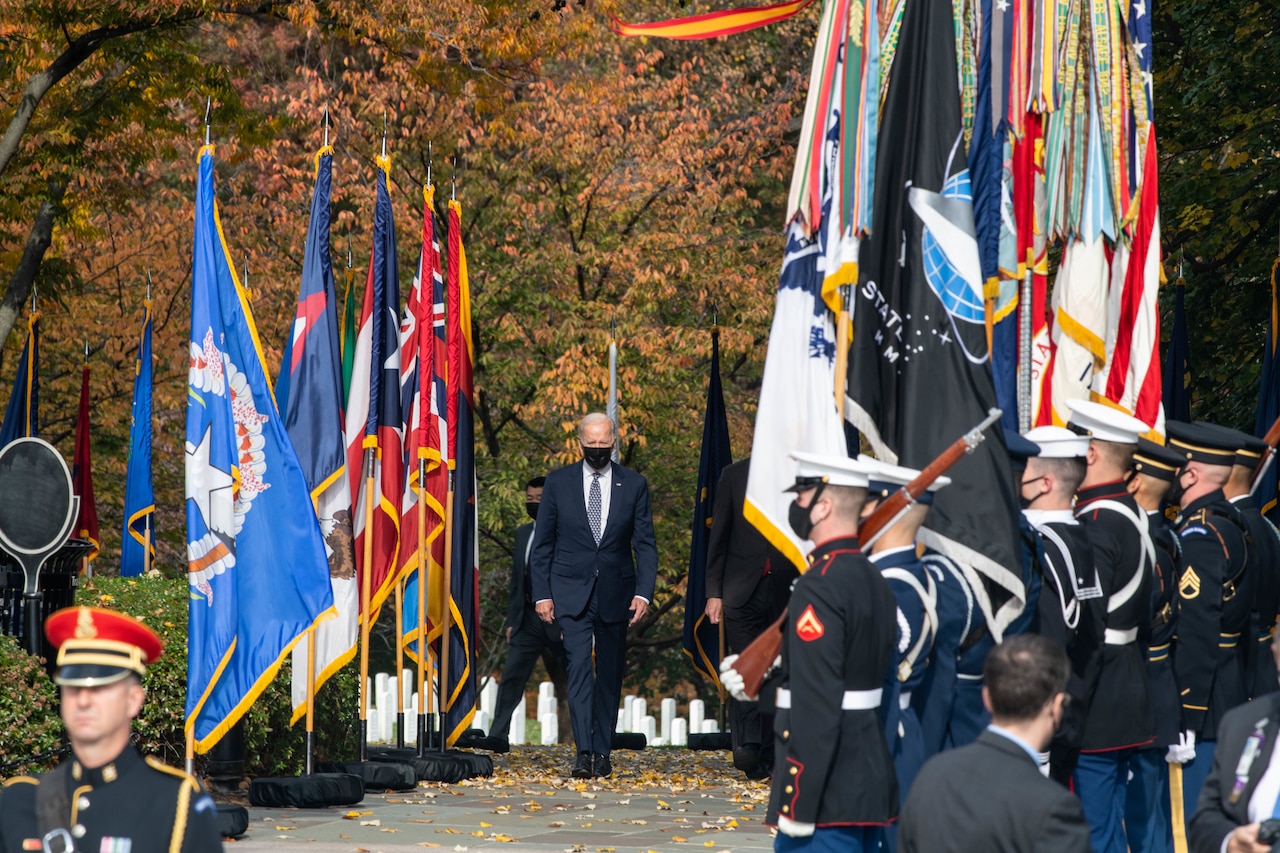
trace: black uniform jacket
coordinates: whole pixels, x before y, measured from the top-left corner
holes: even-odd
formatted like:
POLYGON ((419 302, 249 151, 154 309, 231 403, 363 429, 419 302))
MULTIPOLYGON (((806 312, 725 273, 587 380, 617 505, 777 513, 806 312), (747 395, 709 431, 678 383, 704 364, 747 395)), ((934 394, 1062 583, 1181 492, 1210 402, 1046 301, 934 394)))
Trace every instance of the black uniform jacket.
POLYGON ((1276 687, 1277 672, 1270 650, 1270 643, 1280 605, 1280 545, 1275 528, 1261 513, 1252 495, 1246 494, 1228 500, 1239 512, 1248 540, 1249 561, 1247 571, 1250 577, 1252 610, 1248 644, 1242 636, 1241 644, 1246 650, 1246 688, 1250 698, 1272 692, 1276 687))
POLYGON ((856 538, 839 538, 819 545, 810 556, 811 565, 792 590, 782 648, 782 689, 790 691, 789 702, 780 701, 775 720, 776 759, 768 816, 771 825, 782 815, 796 821, 824 826, 889 824, 897 815, 898 797, 897 782, 877 707, 847 710, 842 707, 846 692, 865 700, 871 691, 880 692, 894 655, 897 630, 895 600, 886 581, 859 550, 856 538))
POLYGON ((993 731, 985 731, 973 744, 935 755, 921 770, 904 805, 898 828, 898 853, 1090 853, 1089 829, 1079 799, 1060 785, 1042 776, 1036 763, 1020 745, 993 731))
POLYGON ((1154 724, 1149 699, 1145 644, 1150 621, 1150 592, 1155 554, 1147 529, 1147 514, 1128 494, 1120 481, 1078 490, 1075 512, 1093 548, 1095 563, 1105 602, 1104 642, 1099 655, 1096 676, 1091 679, 1093 689, 1081 747, 1083 751, 1106 751, 1149 744, 1154 737, 1154 724))
POLYGON ((1178 537, 1162 513, 1151 511, 1148 515, 1153 543, 1156 548, 1157 563, 1151 591, 1152 619, 1147 645, 1150 700, 1154 716, 1156 736, 1154 745, 1162 749, 1179 740, 1181 721, 1181 698, 1174 669, 1172 648, 1177 629, 1178 604, 1177 573, 1180 550, 1178 537))
POLYGON ((1225 838, 1238 826, 1249 824, 1248 811, 1249 802, 1275 751, 1277 738, 1280 734, 1280 693, 1273 693, 1264 697, 1231 710, 1224 715, 1217 731, 1217 740, 1212 768, 1201 790, 1195 813, 1190 822, 1190 849, 1196 853, 1219 853, 1225 838), (1253 758, 1246 762, 1242 758, 1251 741, 1253 758))
POLYGON ((0 797, 0 851, 7 853, 41 849, 36 812, 37 788, 42 785, 65 784, 69 809, 64 823, 78 851, 127 850, 131 853, 163 853, 176 849, 188 853, 204 853, 223 850, 215 804, 191 776, 151 758, 144 758, 130 745, 111 763, 89 770, 73 759, 41 778, 19 777, 7 781, 0 797))
POLYGON ((1177 585, 1179 596, 1178 636, 1174 656, 1175 673, 1182 697, 1182 727, 1195 731, 1198 740, 1212 740, 1224 713, 1247 700, 1242 642, 1250 627, 1252 583, 1247 571, 1247 549, 1241 519, 1233 507, 1218 489, 1182 507, 1178 528, 1181 552, 1177 585))

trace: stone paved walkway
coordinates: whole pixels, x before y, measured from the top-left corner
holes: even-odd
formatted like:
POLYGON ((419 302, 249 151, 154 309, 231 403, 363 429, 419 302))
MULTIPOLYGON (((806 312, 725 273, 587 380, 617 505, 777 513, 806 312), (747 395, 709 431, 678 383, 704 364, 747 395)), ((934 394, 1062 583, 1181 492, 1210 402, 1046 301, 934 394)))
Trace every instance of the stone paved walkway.
POLYGON ((567 777, 573 754, 568 746, 551 747, 516 747, 507 755, 495 757, 495 776, 451 785, 422 782, 414 792, 367 794, 361 805, 340 809, 311 810, 250 808, 250 832, 225 846, 232 852, 302 850, 323 853, 373 853, 440 848, 443 853, 743 853, 772 850, 771 832, 763 826, 768 792, 766 783, 746 781, 731 765, 727 753, 654 748, 638 752, 614 751, 614 776, 607 780, 577 780, 567 777))

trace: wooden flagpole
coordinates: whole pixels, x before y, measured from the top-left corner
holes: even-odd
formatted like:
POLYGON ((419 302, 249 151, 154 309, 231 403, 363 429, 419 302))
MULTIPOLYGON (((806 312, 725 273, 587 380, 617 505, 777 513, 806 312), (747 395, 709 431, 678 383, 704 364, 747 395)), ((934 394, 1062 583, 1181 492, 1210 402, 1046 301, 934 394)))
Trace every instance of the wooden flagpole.
POLYGON ((365 476, 365 508, 363 562, 361 574, 361 616, 359 704, 360 735, 359 760, 363 762, 368 760, 368 732, 367 707, 369 702, 368 689, 368 648, 370 631, 369 614, 371 595, 371 565, 373 557, 373 519, 374 483, 373 468, 376 443, 375 437, 373 443, 366 446, 364 462, 365 476))

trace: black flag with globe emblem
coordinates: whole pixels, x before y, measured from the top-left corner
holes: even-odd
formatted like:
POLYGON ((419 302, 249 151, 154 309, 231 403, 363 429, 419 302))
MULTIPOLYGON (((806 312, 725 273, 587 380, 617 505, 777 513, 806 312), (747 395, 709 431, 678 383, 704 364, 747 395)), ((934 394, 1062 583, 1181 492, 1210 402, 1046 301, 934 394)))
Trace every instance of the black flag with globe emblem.
MULTIPOLYGON (((916 468, 925 466, 997 405, 985 336, 984 301, 968 168, 965 159, 951 0, 922 0, 906 4, 899 43, 884 104, 877 155, 872 236, 860 246, 860 277, 854 300, 854 331, 850 354, 847 417, 863 432, 880 458, 916 468)), ((996 640, 1024 607, 1025 591, 1017 542, 1017 509, 1009 460, 997 427, 985 441, 948 471, 953 484, 939 491, 920 537, 925 544, 981 574, 989 601, 979 601, 996 640)))

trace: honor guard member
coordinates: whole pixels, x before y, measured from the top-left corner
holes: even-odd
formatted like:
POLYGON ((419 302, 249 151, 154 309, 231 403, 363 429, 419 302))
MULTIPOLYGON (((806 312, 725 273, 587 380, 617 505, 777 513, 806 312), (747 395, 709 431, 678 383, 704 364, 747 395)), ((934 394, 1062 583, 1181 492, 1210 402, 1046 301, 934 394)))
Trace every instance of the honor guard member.
POLYGON ((1147 514, 1156 555, 1156 570, 1151 588, 1151 620, 1146 641, 1149 696, 1154 718, 1155 738, 1151 745, 1138 750, 1129 761, 1130 778, 1125 817, 1126 831, 1132 853, 1171 853, 1174 849, 1170 800, 1168 749, 1179 742, 1181 711, 1181 699, 1174 671, 1171 650, 1177 626, 1177 587, 1178 538, 1161 508, 1183 461, 1177 452, 1141 437, 1134 455, 1133 470, 1127 482, 1128 492, 1147 514))
MULTIPOLYGON (((900 798, 904 800, 916 774, 926 759, 920 721, 911 703, 913 693, 924 680, 937 624, 936 588, 917 551, 917 534, 933 502, 934 492, 950 483, 949 477, 940 476, 909 507, 902 515, 883 528, 874 543, 863 543, 872 563, 886 580, 897 603, 898 636, 896 653, 885 679, 885 729, 893 760, 900 798)), ((868 497, 861 514, 864 521, 879 505, 917 477, 921 472, 862 456, 857 460, 869 469, 868 497)), ((886 832, 889 850, 895 846, 891 826, 886 832)))
MULTIPOLYGON (((991 721, 983 702, 983 663, 988 652, 995 644, 987 628, 985 613, 990 611, 989 597, 976 572, 963 569, 958 563, 939 553, 927 550, 922 558, 936 589, 937 628, 934 639, 933 654, 922 683, 912 694, 912 705, 920 719, 926 756, 973 742, 991 721)), ((1014 469, 1021 469, 1024 459, 1038 454, 1039 448, 1016 433, 1006 433, 1003 438, 1014 469)), ((1036 600, 1039 592, 1037 579, 1028 583, 1028 602, 1036 600)))
POLYGON ((879 849, 883 827, 897 819, 898 789, 880 718, 884 679, 893 659, 897 632, 895 600, 889 586, 860 550, 857 529, 868 483, 867 471, 854 459, 793 453, 799 467, 788 519, 799 538, 814 542, 808 570, 795 582, 781 649, 781 686, 777 689, 775 729, 777 755, 767 821, 779 829, 774 843, 777 853, 862 853, 879 849))
POLYGON ((1103 643, 1098 659, 1074 782, 1091 827, 1092 842, 1096 853, 1125 853, 1127 846, 1123 821, 1127 794, 1127 762, 1135 750, 1152 742, 1154 732, 1146 669, 1145 636, 1150 620, 1150 591, 1156 558, 1147 516, 1128 493, 1125 485, 1139 437, 1150 429, 1145 423, 1114 408, 1092 401, 1070 400, 1069 427, 1090 437, 1085 477, 1078 492, 1075 512, 1092 546, 1105 604, 1103 643))
POLYGON ((1280 606, 1280 536, 1270 521, 1263 516, 1251 492, 1254 471, 1267 449, 1266 442, 1237 430, 1231 430, 1236 442, 1236 453, 1229 479, 1223 490, 1227 500, 1237 508, 1245 525, 1250 558, 1248 567, 1253 591, 1250 635, 1252 642, 1246 646, 1246 688, 1251 699, 1276 690, 1277 672, 1270 647, 1280 606))
POLYGON ((75 607, 59 610, 50 616, 44 628, 50 642, 58 648, 54 681, 61 686, 61 710, 73 756, 41 778, 19 777, 7 781, 0 797, 0 851, 123 851, 129 853, 222 851, 216 806, 192 777, 151 757, 143 758, 129 742, 133 718, 139 714, 145 698, 141 682, 147 666, 161 655, 162 642, 152 630, 129 616, 100 608, 75 607))
POLYGON ((1089 439, 1063 427, 1045 426, 1030 430, 1024 437, 1038 446, 1039 455, 1029 458, 1019 486, 1024 518, 1033 527, 1043 546, 1042 581, 1038 609, 1038 633, 1058 642, 1067 653, 1072 667, 1067 689, 1070 698, 1049 749, 1049 775, 1068 788, 1082 743, 1085 722, 1102 645, 1105 620, 1103 594, 1099 584, 1092 547, 1073 510, 1074 494, 1085 476, 1089 439))
MULTIPOLYGON (((1181 806, 1185 819, 1189 819, 1204 781, 1211 769, 1218 725, 1225 713, 1247 699, 1240 639, 1250 626, 1251 586, 1247 571, 1248 551, 1242 518, 1222 492, 1235 459, 1234 439, 1228 430, 1211 424, 1167 423, 1168 446, 1180 454, 1184 463, 1168 500, 1182 507, 1176 522, 1181 552, 1177 584, 1179 599, 1177 638, 1174 648, 1174 669, 1182 700, 1180 743, 1170 748, 1171 783, 1176 795, 1180 776, 1182 801, 1172 806, 1175 823, 1181 806)), ((1175 824, 1175 835, 1183 828, 1175 824)))

